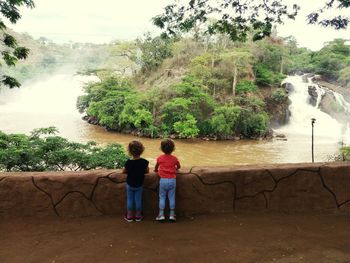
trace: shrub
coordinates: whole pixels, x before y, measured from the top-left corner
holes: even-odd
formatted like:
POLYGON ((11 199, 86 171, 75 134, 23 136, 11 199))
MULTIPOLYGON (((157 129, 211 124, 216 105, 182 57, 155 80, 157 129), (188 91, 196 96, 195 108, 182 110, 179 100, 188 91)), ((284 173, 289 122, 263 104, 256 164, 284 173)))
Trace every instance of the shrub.
POLYGON ((240 106, 226 105, 215 109, 211 121, 212 131, 217 135, 223 137, 227 137, 235 134, 236 127, 238 124, 239 117, 240 117, 241 110, 240 106))
POLYGON ((252 82, 248 80, 241 80, 236 86, 236 94, 242 94, 249 93, 253 93, 257 91, 257 86, 252 82))
POLYGON ((266 112, 256 113, 251 111, 247 109, 243 109, 242 112, 240 121, 240 125, 239 125, 241 133, 246 137, 250 138, 253 137, 260 137, 265 135, 268 131, 268 116, 266 112))
POLYGON ((187 114, 185 120, 181 121, 175 122, 173 126, 175 131, 175 132, 179 134, 180 138, 193 138, 199 135, 199 130, 197 127, 197 121, 191 114, 187 114))
POLYGON ((280 88, 278 88, 273 91, 271 96, 273 100, 277 102, 277 103, 281 103, 285 101, 288 97, 288 96, 284 89, 280 88))
POLYGON ((57 129, 52 127, 33 130, 30 136, 22 134, 6 134, 0 131, 0 170, 11 171, 30 171, 61 170, 87 170, 100 167, 109 169, 122 167, 128 158, 120 144, 110 144, 103 148, 98 146, 93 142, 89 142, 85 144, 73 142, 71 142, 64 138, 55 135, 57 129))

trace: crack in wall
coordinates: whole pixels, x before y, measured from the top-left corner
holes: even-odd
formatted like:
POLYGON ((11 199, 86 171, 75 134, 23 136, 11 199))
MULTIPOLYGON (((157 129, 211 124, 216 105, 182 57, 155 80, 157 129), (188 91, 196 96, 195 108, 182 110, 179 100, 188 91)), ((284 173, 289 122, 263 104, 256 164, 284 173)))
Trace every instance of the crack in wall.
POLYGON ((268 203, 268 199, 265 192, 264 194, 263 192, 263 196, 265 201, 265 208, 268 209, 269 204, 268 203))
POLYGON ((96 180, 92 190, 89 196, 89 200, 93 200, 94 194, 96 189, 98 185, 100 180, 105 179, 107 179, 113 183, 117 184, 121 184, 126 182, 125 180, 123 181, 119 181, 121 182, 114 180, 110 177, 114 172, 112 172, 104 176, 98 177, 96 180))
MULTIPOLYGON (((322 173, 322 168, 328 164, 323 164, 316 169, 298 168, 286 175, 276 178, 270 169, 263 170, 272 178, 272 185, 260 190, 255 193, 239 195, 237 191, 237 186, 236 177, 232 175, 232 180, 219 180, 212 182, 207 182, 200 174, 193 172, 194 166, 190 169, 188 173, 179 173, 184 176, 191 175, 197 178, 202 185, 211 186, 226 184, 231 185, 233 193, 232 194, 232 207, 234 212, 238 201, 250 198, 255 198, 260 195, 264 198, 265 204, 265 208, 269 209, 269 199, 267 194, 273 193, 281 183, 283 181, 294 176, 300 172, 314 173, 318 174, 319 179, 323 188, 331 195, 337 209, 350 203, 350 199, 340 202, 335 191, 327 184, 322 173)), ((103 176, 98 176, 94 182, 90 191, 87 193, 77 190, 68 191, 61 195, 58 201, 55 202, 52 193, 44 188, 39 186, 36 181, 34 176, 31 176, 32 183, 35 188, 46 195, 49 199, 53 210, 56 215, 60 216, 58 209, 58 207, 66 198, 72 194, 78 194, 91 203, 97 212, 104 214, 102 210, 97 206, 94 200, 96 192, 101 180, 105 179, 114 184, 126 184, 126 179, 120 179, 112 178, 111 175, 117 173, 114 171, 103 176)), ((261 181, 267 180, 267 176, 263 175, 259 179, 255 179, 247 183, 243 183, 242 187, 257 183, 261 181)), ((159 184, 154 187, 150 187, 144 186, 144 189, 158 194, 159 184)), ((192 185, 197 194, 201 194, 193 182, 192 185)), ((7 176, 3 177, 0 177, 0 182, 9 177, 7 176)), ((238 171, 234 171, 236 175, 238 171)))
POLYGON ((350 202, 350 199, 347 200, 341 203, 339 203, 337 196, 332 190, 326 183, 322 175, 321 168, 325 166, 321 166, 319 169, 319 174, 321 182, 324 188, 331 194, 334 199, 335 202, 338 209, 342 207, 344 205, 350 202))
POLYGON ((74 193, 78 193, 79 194, 87 200, 93 205, 96 210, 102 214, 104 213, 96 206, 96 205, 93 200, 89 199, 89 197, 88 197, 83 193, 79 191, 70 191, 66 193, 58 202, 54 204, 54 206, 57 210, 57 206, 69 195, 70 195, 74 193))
POLYGON ((60 216, 59 211, 58 213, 57 207, 59 204, 63 202, 66 197, 74 193, 77 193, 90 202, 99 213, 103 214, 103 213, 97 206, 93 200, 94 194, 100 180, 103 179, 107 179, 113 183, 116 184, 121 184, 126 182, 125 180, 121 181, 116 181, 109 177, 115 172, 113 172, 103 176, 101 176, 97 178, 92 188, 91 192, 88 197, 85 193, 84 193, 80 191, 76 190, 66 192, 57 202, 54 202, 52 195, 37 185, 33 176, 31 177, 33 185, 40 191, 46 194, 49 198, 52 205, 54 211, 57 216, 60 216))
POLYGON ((186 174, 191 174, 195 176, 203 185, 210 186, 224 184, 231 184, 231 185, 233 188, 233 199, 232 206, 233 212, 235 209, 235 203, 237 192, 236 184, 234 182, 230 181, 222 181, 214 183, 209 183, 205 182, 201 176, 196 173, 192 172, 193 167, 194 168, 193 166, 190 170, 190 172, 186 174))
POLYGON ((338 201, 337 198, 336 194, 327 186, 322 175, 321 174, 320 172, 319 175, 321 182, 323 186, 332 196, 336 204, 337 208, 341 207, 340 206, 338 201))
POLYGON ((35 187, 40 191, 46 194, 49 198, 52 205, 54 211, 57 216, 59 216, 59 214, 55 207, 53 199, 51 194, 47 192, 43 189, 42 189, 37 185, 35 181, 34 176, 32 176, 31 179, 32 179, 32 183, 34 186, 35 187))
MULTIPOLYGON (((281 181, 289 178, 301 171, 306 172, 314 172, 318 173, 318 171, 307 169, 296 169, 295 171, 290 174, 280 178, 274 180, 274 184, 272 189, 265 189, 258 192, 252 195, 244 195, 237 198, 237 200, 240 200, 246 198, 253 198, 261 194, 267 193, 271 193, 275 191, 281 181)), ((264 171, 268 171, 272 178, 274 178, 271 171, 267 170, 264 171)))
POLYGON ((347 204, 348 203, 350 203, 350 199, 347 200, 339 204, 339 208, 347 204))
POLYGON ((321 174, 321 168, 327 164, 320 166, 317 170, 313 169, 306 169, 300 168, 296 169, 291 173, 278 179, 274 177, 272 172, 268 169, 264 170, 270 175, 274 182, 272 189, 264 189, 254 194, 248 195, 237 196, 237 186, 234 182, 230 181, 221 181, 213 183, 209 183, 204 181, 204 180, 200 175, 193 172, 192 171, 194 167, 192 167, 189 174, 196 176, 202 184, 207 186, 216 185, 227 183, 231 184, 234 188, 233 208, 235 208, 236 201, 238 201, 249 198, 254 198, 259 195, 263 195, 265 202, 265 206, 267 210, 269 206, 268 197, 267 199, 266 193, 273 193, 277 188, 280 182, 289 178, 295 175, 300 172, 304 172, 317 173, 320 178, 322 186, 331 194, 334 199, 336 206, 338 209, 345 204, 350 203, 350 199, 345 201, 341 203, 338 202, 336 194, 328 187, 323 178, 321 174))

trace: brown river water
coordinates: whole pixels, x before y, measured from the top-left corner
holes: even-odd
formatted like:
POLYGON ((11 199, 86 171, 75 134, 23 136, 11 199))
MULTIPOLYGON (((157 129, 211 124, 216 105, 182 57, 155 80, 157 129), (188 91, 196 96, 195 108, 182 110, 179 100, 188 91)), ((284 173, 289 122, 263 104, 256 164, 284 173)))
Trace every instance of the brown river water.
MULTIPOLYGON (((35 128, 52 126, 56 126, 61 131, 59 135, 76 141, 84 142, 92 140, 100 144, 115 143, 120 143, 125 146, 132 140, 140 140, 145 146, 144 156, 154 165, 156 157, 161 154, 160 147, 160 139, 139 138, 135 136, 106 131, 101 127, 88 124, 81 119, 82 115, 78 113, 75 107, 76 97, 81 94, 81 87, 83 78, 60 74, 35 82, 15 90, 2 90, 0 94, 0 130, 10 133, 28 133, 35 128)), ((183 166, 211 166, 253 164, 311 162, 311 127, 309 134, 289 133, 287 128, 282 131, 287 135, 287 140, 283 141, 275 139, 267 141, 246 140, 234 141, 206 141, 198 139, 188 140, 175 140, 176 148, 174 153, 180 160, 183 166)), ((335 154, 339 148, 338 141, 320 136, 315 133, 315 161, 327 161, 329 155, 335 154)))

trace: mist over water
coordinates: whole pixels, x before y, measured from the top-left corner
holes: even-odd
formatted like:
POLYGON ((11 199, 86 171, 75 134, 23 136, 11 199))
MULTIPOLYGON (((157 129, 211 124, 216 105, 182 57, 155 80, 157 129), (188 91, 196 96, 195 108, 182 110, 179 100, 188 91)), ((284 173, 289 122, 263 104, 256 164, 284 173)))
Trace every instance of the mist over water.
MULTIPOLYGON (((179 158, 183 166, 207 166, 245 164, 305 162, 311 162, 311 117, 316 118, 315 129, 315 161, 326 161, 328 156, 337 153, 341 136, 341 125, 329 116, 318 109, 308 104, 307 84, 301 82, 301 77, 291 77, 286 80, 294 85, 295 91, 289 95, 292 102, 290 109, 292 113, 290 124, 276 131, 287 135, 287 141, 274 140, 266 141, 243 140, 239 141, 204 141, 199 139, 189 140, 176 140, 176 150, 174 154, 179 158)), ((76 98, 83 93, 82 86, 89 81, 98 81, 97 77, 80 76, 62 73, 58 73, 39 80, 24 84, 21 88, 10 90, 3 88, 0 92, 0 130, 9 133, 28 133, 35 128, 55 126, 59 129, 60 135, 71 140, 83 142, 93 140, 101 144, 118 142, 125 146, 132 140, 136 139, 142 141, 146 149, 143 155, 154 165, 156 157, 160 154, 160 139, 139 138, 134 136, 110 132, 106 132, 103 128, 91 125, 82 120, 81 115, 76 108, 76 98)))
POLYGON ((61 136, 67 137, 73 139, 80 139, 81 133, 85 131, 81 126, 81 116, 75 107, 76 103, 77 97, 83 93, 82 86, 89 81, 97 81, 97 77, 82 76, 76 75, 61 74, 45 77, 40 80, 38 80, 24 84, 21 88, 15 88, 10 90, 3 88, 0 93, 0 129, 5 132, 18 133, 24 133, 28 134, 32 129, 43 127, 56 126, 59 130, 61 136))

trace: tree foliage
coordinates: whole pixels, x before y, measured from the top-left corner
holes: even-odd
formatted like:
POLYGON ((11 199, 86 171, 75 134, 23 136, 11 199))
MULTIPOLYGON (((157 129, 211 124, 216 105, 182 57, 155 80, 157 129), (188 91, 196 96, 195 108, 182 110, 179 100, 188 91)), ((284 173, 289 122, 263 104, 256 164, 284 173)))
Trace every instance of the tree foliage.
MULTIPOLYGON (((183 32, 187 32, 201 25, 204 25, 206 33, 211 34, 223 33, 228 35, 232 41, 245 41, 250 33, 248 32, 253 32, 253 40, 258 40, 271 35, 274 24, 281 24, 287 19, 294 19, 300 7, 295 4, 288 6, 285 1, 267 0, 255 0, 251 1, 235 0, 222 0, 218 1, 200 0, 187 0, 185 5, 179 2, 169 5, 164 8, 164 13, 153 18, 153 23, 160 28, 164 30, 163 36, 177 35, 183 32), (211 17, 215 17, 215 21, 209 21, 211 17)), ((324 16, 328 11, 345 9, 350 7, 350 0, 326 0, 324 6, 320 9, 311 13, 306 17, 309 24, 317 24, 328 27, 332 27, 336 29, 347 28, 349 21, 349 17, 339 15, 329 18, 324 16)))
POLYGON ((343 158, 341 158, 345 161, 349 161, 350 159, 350 148, 349 146, 345 146, 341 148, 341 154, 343 158))
POLYGON ((117 144, 109 144, 105 148, 97 146, 95 142, 89 142, 85 144, 81 143, 71 142, 66 139, 56 135, 57 129, 52 127, 33 130, 29 136, 22 134, 7 134, 0 131, 0 170, 7 171, 44 171, 51 170, 55 171, 74 170, 86 170, 98 168, 106 168, 110 169, 123 167, 127 157, 121 145, 117 144))
MULTIPOLYGON (((20 46, 17 41, 12 35, 7 32, 7 28, 5 24, 0 17, 0 42, 1 40, 0 48, 1 54, 0 67, 3 61, 7 66, 14 66, 18 60, 26 59, 29 53, 29 49, 25 47, 20 46)), ((2 0, 0 3, 0 14, 9 20, 13 24, 17 22, 21 17, 18 8, 24 6, 30 8, 34 8, 34 2, 31 0, 2 0)), ((0 73, 0 84, 7 86, 10 88, 19 87, 20 83, 14 78, 10 76, 0 73)))
POLYGON ((311 62, 314 71, 318 74, 320 74, 327 78, 331 80, 338 80, 340 76, 342 83, 346 78, 346 73, 344 77, 344 73, 347 71, 340 72, 345 68, 350 66, 350 45, 346 44, 346 40, 342 39, 336 39, 330 42, 328 42, 320 51, 312 53, 310 62, 311 62))
POLYGON ((159 37, 152 38, 149 33, 144 35, 144 39, 137 39, 137 45, 141 52, 141 57, 137 61, 140 65, 143 73, 146 73, 156 69, 156 68, 160 66, 164 59, 172 55, 172 51, 171 47, 172 43, 172 40, 159 37))

